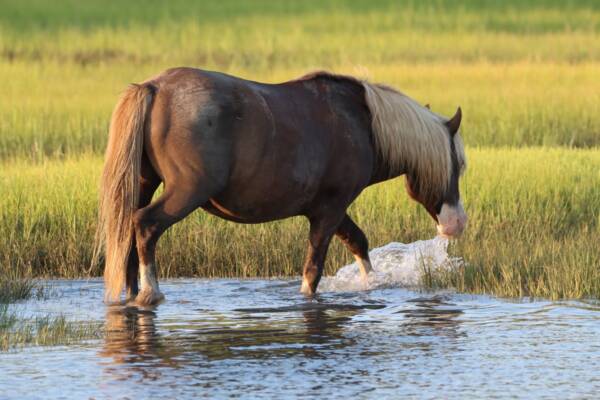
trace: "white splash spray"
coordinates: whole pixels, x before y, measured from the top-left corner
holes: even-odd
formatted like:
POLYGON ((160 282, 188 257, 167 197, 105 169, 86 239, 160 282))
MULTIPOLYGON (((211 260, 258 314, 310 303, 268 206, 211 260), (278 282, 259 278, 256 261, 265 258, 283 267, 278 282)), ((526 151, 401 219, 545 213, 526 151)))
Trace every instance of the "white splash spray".
POLYGON ((386 245, 372 250, 369 254, 374 271, 369 274, 366 281, 361 278, 359 267, 356 262, 340 268, 334 277, 323 277, 319 285, 319 292, 344 291, 356 291, 377 289, 391 287, 416 286, 421 283, 422 275, 426 270, 435 271, 435 270, 456 268, 462 264, 462 259, 449 257, 447 252, 448 240, 439 236, 432 239, 405 244, 397 242, 392 242, 386 245))

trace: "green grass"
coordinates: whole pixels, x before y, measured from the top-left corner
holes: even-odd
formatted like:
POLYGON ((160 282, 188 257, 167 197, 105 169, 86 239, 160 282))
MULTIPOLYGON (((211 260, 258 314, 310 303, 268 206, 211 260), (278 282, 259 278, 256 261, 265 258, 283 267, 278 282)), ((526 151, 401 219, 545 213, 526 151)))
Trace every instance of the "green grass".
POLYGON ((21 300, 27 299, 31 297, 36 293, 41 293, 42 291, 41 287, 37 285, 33 280, 20 278, 21 279, 7 279, 3 277, 0 280, 0 305, 11 303, 21 300))
POLYGON ((0 305, 0 351, 6 351, 27 346, 46 346, 65 345, 79 343, 85 340, 102 338, 103 332, 99 323, 77 322, 67 320, 64 316, 48 316, 25 319, 21 318, 16 314, 11 312, 6 305, 0 305))
MULTIPOLYGON (((523 63, 500 65, 479 63, 465 65, 450 63, 412 66, 408 65, 375 65, 369 69, 373 80, 387 82, 400 88, 423 103, 430 103, 434 110, 451 116, 460 104, 464 113, 463 135, 467 144, 495 146, 502 145, 546 145, 589 146, 600 143, 600 82, 597 78, 600 64, 581 64, 576 66, 551 64, 523 63), (556 80, 563 82, 559 87, 555 85, 556 80)), ((5 82, 0 91, 8 92, 8 96, 0 96, 0 159, 10 159, 20 155, 36 161, 51 156, 75 155, 84 152, 102 153, 105 146, 110 112, 127 81, 139 81, 159 70, 146 67, 134 78, 131 68, 118 65, 88 69, 74 68, 65 78, 65 67, 54 61, 41 65, 24 63, 0 64, 0 76, 4 76, 5 82)), ((301 75, 303 69, 282 70, 272 73, 242 74, 259 79, 277 81, 301 75)), ((335 70, 353 74, 362 73, 348 66, 335 70)))
MULTIPOLYGON (((290 79, 311 70, 323 68, 389 83, 443 114, 451 115, 459 104, 463 109, 463 136, 468 146, 469 166, 462 188, 471 223, 465 236, 451 248, 470 264, 456 273, 431 276, 430 284, 509 296, 600 297, 599 213, 600 195, 600 3, 596 1, 521 0, 417 1, 266 0, 174 1, 0 1, 0 273, 16 277, 81 276, 87 273, 95 224, 97 183, 110 115, 119 93, 129 83, 143 80, 167 68, 182 65, 213 69, 260 81, 275 82, 290 79)), ((299 274, 304 255, 307 225, 302 218, 255 226, 235 225, 198 212, 168 232, 158 247, 162 276, 266 276, 299 274)), ((421 208, 406 198, 401 179, 366 190, 351 211, 375 247, 391 241, 408 241, 434 236, 433 223, 421 208)), ((327 268, 328 274, 351 259, 337 242, 332 247, 327 268)), ((89 272, 99 276, 98 265, 89 272)))
POLYGON ((23 318, 19 313, 12 311, 10 305, 14 303, 35 298, 44 300, 47 289, 41 284, 30 279, 22 278, 7 278, 8 274, 14 277, 15 271, 4 271, 0 280, 0 351, 6 351, 26 346, 36 346, 65 345, 101 337, 103 332, 98 323, 80 322, 69 321, 62 315, 55 316, 51 315, 31 318, 23 318))
POLYGON ((600 144, 600 82, 597 78, 600 67, 600 8, 597 2, 519 1, 467 1, 458 5, 451 1, 420 2, 370 1, 213 1, 193 2, 180 0, 173 2, 88 2, 1 1, 0 11, 0 160, 26 156, 32 160, 88 152, 101 153, 104 147, 109 116, 119 93, 130 82, 143 80, 169 67, 184 65, 214 69, 262 81, 282 81, 319 68, 360 75, 392 84, 442 113, 451 114, 459 104, 465 111, 464 134, 469 145, 560 145, 584 147, 600 144))
MULTIPOLYGON (((600 152, 596 150, 550 149, 488 149, 468 148, 469 167, 463 180, 463 197, 470 221, 466 234, 453 246, 453 253, 463 257, 470 265, 452 276, 440 277, 436 284, 451 285, 463 290, 514 296, 525 295, 552 297, 600 297, 600 253, 596 250, 600 237, 600 152)), ((85 275, 90 259, 95 217, 96 183, 102 160, 95 156, 84 156, 77 160, 54 161, 31 167, 22 161, 9 164, 0 175, 5 194, 0 200, 0 246, 0 272, 17 270, 32 276, 52 276, 75 277, 85 275)), ((300 274, 306 245, 307 223, 302 217, 268 224, 246 226, 224 221, 198 210, 166 233, 159 243, 158 258, 162 276, 246 277, 300 274)), ((435 234, 434 223, 422 208, 406 197, 402 178, 366 189, 351 210, 351 214, 368 235, 372 248, 393 241, 407 242, 431 237, 435 234)), ((326 273, 331 274, 340 266, 351 261, 350 254, 335 240, 329 255, 326 273)), ((101 272, 98 265, 91 273, 98 276, 101 272)))

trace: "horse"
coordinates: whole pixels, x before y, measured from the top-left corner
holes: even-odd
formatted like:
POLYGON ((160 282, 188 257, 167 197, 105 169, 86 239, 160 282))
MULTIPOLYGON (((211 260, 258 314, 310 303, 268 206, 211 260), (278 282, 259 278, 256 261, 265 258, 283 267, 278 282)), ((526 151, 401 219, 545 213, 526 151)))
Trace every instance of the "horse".
POLYGON ((460 199, 459 179, 467 163, 459 131, 462 115, 460 106, 451 119, 433 112, 392 87, 330 72, 315 72, 287 82, 270 84, 247 80, 218 72, 189 68, 173 68, 139 84, 132 84, 125 90, 113 111, 100 186, 98 225, 95 243, 94 260, 98 260, 104 250, 105 301, 118 302, 125 287, 128 301, 141 305, 154 305, 165 299, 159 288, 155 255, 157 242, 165 230, 198 208, 224 219, 245 224, 263 223, 295 216, 304 216, 309 220, 308 248, 304 264, 301 292, 311 297, 316 292, 331 239, 336 235, 356 258, 364 278, 372 271, 366 236, 347 213, 347 208, 366 187, 404 174, 408 195, 423 206, 435 221, 440 236, 456 237, 463 231, 467 218, 460 199), (164 191, 152 202, 154 192, 162 182, 164 191))

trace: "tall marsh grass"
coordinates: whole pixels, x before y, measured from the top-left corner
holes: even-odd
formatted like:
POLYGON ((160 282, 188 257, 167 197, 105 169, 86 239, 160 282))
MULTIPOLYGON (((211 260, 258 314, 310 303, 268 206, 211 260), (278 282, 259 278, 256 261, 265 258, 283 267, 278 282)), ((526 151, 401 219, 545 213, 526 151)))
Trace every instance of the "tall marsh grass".
POLYGON ((600 144, 600 81, 597 77, 600 66, 600 10, 596 2, 516 1, 497 2, 476 0, 466 2, 370 1, 220 1, 126 2, 116 1, 56 2, 3 0, 0 9, 0 160, 24 156, 34 160, 88 152, 101 153, 106 141, 108 119, 119 93, 130 82, 139 82, 167 68, 184 65, 213 69, 257 80, 273 82, 291 79, 310 70, 323 68, 345 73, 364 75, 392 84, 443 113, 452 114, 458 104, 464 107, 467 142, 472 145, 559 145, 586 147, 600 144))
MULTIPOLYGON (((110 114, 120 92, 131 82, 139 82, 167 68, 182 65, 213 69, 255 80, 278 83, 318 68, 389 83, 440 113, 451 115, 460 104, 464 114, 462 133, 468 146, 469 168, 463 182, 464 199, 471 218, 466 235, 451 247, 469 262, 462 270, 430 278, 431 285, 513 296, 577 297, 600 296, 600 150, 600 8, 597 1, 530 0, 404 1, 282 0, 150 1, 0 0, 0 274, 22 277, 100 275, 100 265, 88 270, 96 212, 97 184, 110 114)), ((307 223, 301 218, 254 226, 235 225, 198 211, 164 235, 159 247, 160 272, 165 276, 263 276, 299 274, 304 255, 307 223)), ((433 223, 422 208, 407 200, 401 179, 367 189, 350 211, 371 239, 371 248, 392 241, 409 241, 434 235, 433 223)), ((328 274, 352 259, 335 241, 327 265, 328 274)))
MULTIPOLYGON (((370 76, 372 80, 385 82, 395 86, 423 103, 429 103, 435 111, 451 116, 460 104, 464 113, 463 131, 467 144, 492 146, 511 145, 534 145, 584 147, 600 144, 600 81, 597 77, 600 64, 581 64, 576 67, 558 64, 519 63, 508 65, 496 65, 485 62, 466 65, 456 64, 373 66, 367 73, 359 68, 349 67, 334 68, 338 72, 370 76)), ((134 73, 130 67, 116 66, 85 69, 74 68, 69 72, 69 67, 54 63, 28 65, 23 63, 0 64, 0 75, 6 80, 1 91, 9 92, 10 96, 0 96, 0 159, 23 157, 36 161, 49 157, 53 158, 85 152, 102 153, 105 146, 110 115, 119 94, 126 86, 126 82, 143 80, 160 70, 148 67, 140 68, 134 73)), ((278 81, 300 76, 302 68, 292 70, 279 70, 273 73, 241 74, 259 80, 278 81)))
MULTIPOLYGON (((508 295, 527 295, 551 297, 573 297, 600 296, 600 253, 597 248, 600 238, 600 154, 597 150, 538 149, 488 149, 468 148, 469 167, 463 180, 463 197, 470 220, 466 234, 452 246, 453 252, 465 258, 469 265, 449 276, 438 277, 435 284, 456 286, 462 290, 508 295)), ((102 161, 97 156, 83 156, 76 160, 45 162, 32 168, 22 162, 10 163, 0 174, 5 193, 0 204, 0 274, 16 270, 30 276, 80 277, 88 273, 96 212, 96 183, 102 161)), ((162 277, 192 276, 213 277, 219 276, 246 277, 300 274, 306 246, 307 224, 301 217, 273 223, 247 226, 224 221, 198 210, 166 233, 159 243, 158 257, 162 277)), ((367 234, 372 248, 393 241, 410 241, 431 237, 435 234, 434 223, 420 206, 408 199, 401 178, 366 189, 349 212, 367 234)), ((326 273, 331 274, 342 265, 351 261, 351 256, 335 240, 329 255, 326 273)), ((89 274, 101 275, 100 266, 94 266, 89 274)))

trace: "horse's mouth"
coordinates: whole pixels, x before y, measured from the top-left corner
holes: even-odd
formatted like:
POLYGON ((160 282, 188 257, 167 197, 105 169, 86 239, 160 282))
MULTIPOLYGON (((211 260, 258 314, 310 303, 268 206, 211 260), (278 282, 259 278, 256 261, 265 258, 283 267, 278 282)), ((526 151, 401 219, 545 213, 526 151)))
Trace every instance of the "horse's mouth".
POLYGON ((446 239, 455 239, 461 236, 464 230, 464 226, 445 226, 437 224, 437 231, 439 236, 446 239))

